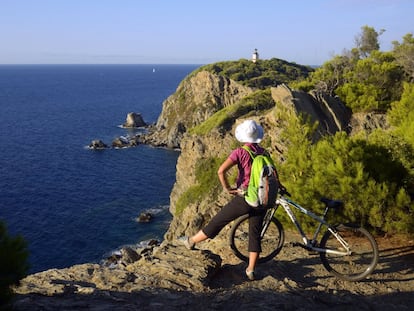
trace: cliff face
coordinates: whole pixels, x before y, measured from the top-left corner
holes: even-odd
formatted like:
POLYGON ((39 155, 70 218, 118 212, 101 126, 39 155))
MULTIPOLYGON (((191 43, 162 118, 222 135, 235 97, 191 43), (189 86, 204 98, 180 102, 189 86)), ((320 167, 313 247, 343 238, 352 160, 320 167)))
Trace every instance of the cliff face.
POLYGON ((194 75, 190 75, 180 83, 175 93, 167 98, 164 102, 162 111, 155 126, 145 138, 145 142, 160 146, 165 146, 171 148, 179 148, 181 140, 185 132, 190 128, 203 122, 216 112, 225 107, 233 104, 254 91, 250 88, 242 85, 221 76, 214 75, 206 71, 201 71, 194 75))
POLYGON ((317 132, 321 135, 327 134, 333 134, 338 131, 348 131, 349 127, 349 121, 351 117, 351 113, 339 99, 323 94, 313 93, 315 92, 308 93, 297 91, 293 91, 283 84, 275 88, 272 88, 272 96, 274 100, 293 110, 297 114, 304 114, 309 116, 312 122, 317 122, 319 123, 317 132))

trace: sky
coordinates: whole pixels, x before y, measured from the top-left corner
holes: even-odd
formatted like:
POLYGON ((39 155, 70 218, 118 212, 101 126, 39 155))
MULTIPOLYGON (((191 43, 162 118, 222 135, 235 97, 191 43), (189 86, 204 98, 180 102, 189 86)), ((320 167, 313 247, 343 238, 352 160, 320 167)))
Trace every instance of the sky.
POLYGON ((208 64, 221 61, 249 59, 256 48, 261 59, 277 58, 305 65, 320 65, 346 50, 355 48, 355 37, 361 33, 361 28, 366 25, 378 31, 385 29, 379 40, 382 51, 392 50, 392 41, 402 42, 402 37, 408 33, 414 33, 414 0, 194 0, 0 0, 0 64, 208 64))

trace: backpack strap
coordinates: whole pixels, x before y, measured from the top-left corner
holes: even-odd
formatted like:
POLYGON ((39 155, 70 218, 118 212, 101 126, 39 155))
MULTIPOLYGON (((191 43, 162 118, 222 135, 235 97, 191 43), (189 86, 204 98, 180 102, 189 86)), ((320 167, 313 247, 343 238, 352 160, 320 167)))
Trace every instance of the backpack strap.
MULTIPOLYGON (((252 162, 257 155, 257 154, 254 153, 249 146, 245 145, 243 145, 242 148, 248 152, 252 160, 252 162)), ((273 166, 275 169, 276 175, 278 179, 278 174, 275 166, 273 161, 270 156, 270 155, 267 150, 264 150, 264 153, 262 155, 269 157, 273 166)))
MULTIPOLYGON (((252 160, 259 154, 254 153, 249 146, 245 145, 243 145, 242 148, 248 152, 252 159, 252 160)), ((265 151, 261 154, 258 155, 270 156, 268 152, 266 151, 268 150, 263 150, 265 151)))
POLYGON ((256 154, 254 153, 253 152, 250 148, 249 146, 245 145, 243 145, 242 148, 248 152, 252 160, 255 158, 256 154))

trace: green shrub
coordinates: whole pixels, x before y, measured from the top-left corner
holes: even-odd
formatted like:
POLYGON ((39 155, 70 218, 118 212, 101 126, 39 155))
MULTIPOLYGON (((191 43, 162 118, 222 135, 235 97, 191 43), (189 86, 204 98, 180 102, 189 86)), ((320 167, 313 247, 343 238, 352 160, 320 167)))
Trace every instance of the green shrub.
POLYGON ((205 121, 189 130, 189 134, 205 135, 211 132, 211 130, 218 127, 222 127, 227 130, 230 129, 236 119, 253 113, 255 114, 262 111, 272 108, 275 104, 272 98, 270 89, 265 90, 260 90, 248 95, 237 103, 226 107, 218 111, 205 121))
POLYGON ((400 98, 402 91, 403 72, 401 68, 397 63, 392 53, 388 52, 373 51, 368 58, 358 60, 353 68, 344 74, 344 84, 337 87, 336 92, 339 96, 354 112, 376 110, 386 111, 390 106, 392 102, 400 98))
POLYGON ((12 293, 10 286, 17 284, 22 278, 26 276, 29 268, 28 261, 28 253, 26 241, 21 236, 11 237, 8 235, 6 227, 4 223, 0 221, 0 306, 5 304, 10 300, 12 293))
POLYGON ((223 158, 215 158, 211 157, 213 158, 200 159, 195 169, 196 180, 196 184, 188 188, 178 199, 176 203, 176 208, 175 215, 180 215, 189 204, 192 204, 198 201, 202 201, 206 196, 209 196, 211 200, 215 200, 219 194, 220 188, 220 183, 217 176, 217 171, 219 167, 224 160, 223 158))
MULTIPOLYGON (((279 165, 279 169, 282 182, 293 196, 293 200, 317 213, 322 211, 323 205, 319 202, 319 198, 324 196, 345 201, 344 213, 334 221, 350 221, 371 229, 376 232, 403 233, 414 233, 414 204, 410 190, 413 186, 412 169, 412 163, 405 152, 403 158, 392 148, 399 149, 400 144, 393 144, 392 141, 399 142, 390 135, 376 133, 365 139, 348 137, 346 133, 340 132, 332 136, 327 136, 315 143, 311 143, 309 126, 300 122, 291 121, 285 131, 283 137, 287 137, 288 149, 285 161, 279 165)), ((298 219, 304 224, 305 229, 315 228, 307 216, 298 215, 298 219)), ((284 215, 281 216, 285 220, 284 215)))
POLYGON ((305 78, 314 70, 310 67, 288 62, 277 58, 273 58, 268 60, 260 60, 255 63, 247 59, 243 59, 236 61, 220 62, 200 67, 197 71, 205 70, 215 74, 220 75, 238 82, 244 85, 255 88, 264 89, 272 86, 276 86, 282 83, 288 83, 295 80, 305 78))
POLYGON ((389 122, 395 127, 394 132, 398 135, 402 137, 414 148, 414 83, 405 83, 403 92, 400 100, 396 101, 391 104, 391 109, 387 113, 389 122))

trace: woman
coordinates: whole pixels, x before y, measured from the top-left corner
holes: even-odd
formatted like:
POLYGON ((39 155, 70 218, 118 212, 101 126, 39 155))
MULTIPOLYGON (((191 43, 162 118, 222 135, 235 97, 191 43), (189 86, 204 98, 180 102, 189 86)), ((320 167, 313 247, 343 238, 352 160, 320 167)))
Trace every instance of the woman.
MULTIPOLYGON (((260 236, 260 232, 264 215, 264 210, 251 207, 244 199, 244 195, 249 183, 252 160, 248 151, 240 147, 231 152, 229 156, 221 165, 218 171, 218 176, 221 184, 225 191, 235 197, 217 213, 205 227, 193 236, 189 237, 181 237, 180 240, 188 249, 194 249, 195 244, 210 238, 214 238, 222 229, 228 223, 245 214, 249 214, 249 242, 248 246, 249 256, 249 262, 245 272, 248 279, 254 280, 254 275, 255 267, 261 251, 260 236), (235 188, 230 187, 227 177, 228 170, 237 164, 238 169, 238 175, 235 188)), ((253 120, 247 120, 236 127, 235 136, 238 141, 248 146, 254 154, 264 154, 266 150, 259 145, 263 138, 264 132, 262 127, 253 120)))

